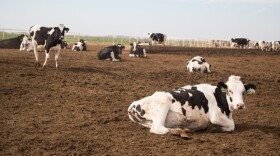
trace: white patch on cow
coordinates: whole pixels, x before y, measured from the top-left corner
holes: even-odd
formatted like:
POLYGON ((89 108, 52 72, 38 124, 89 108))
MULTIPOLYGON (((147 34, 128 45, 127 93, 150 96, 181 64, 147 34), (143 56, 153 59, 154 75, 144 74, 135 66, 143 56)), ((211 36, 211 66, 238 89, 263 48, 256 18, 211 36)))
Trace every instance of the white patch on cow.
POLYGON ((136 50, 137 43, 135 42, 133 42, 133 51, 137 51, 136 50))
MULTIPOLYGON (((114 51, 111 52, 112 61, 120 61, 120 60, 115 58, 114 53, 114 51)), ((118 46, 119 46, 119 45, 118 44, 118 46)))
POLYGON ((47 33, 51 35, 52 35, 53 31, 54 33, 54 28, 52 29, 47 33))
POLYGON ((143 48, 144 57, 147 57, 146 52, 145 48, 144 50, 143 48))
POLYGON ((62 32, 65 26, 63 25, 65 24, 59 24, 58 28, 59 28, 61 32, 62 32))

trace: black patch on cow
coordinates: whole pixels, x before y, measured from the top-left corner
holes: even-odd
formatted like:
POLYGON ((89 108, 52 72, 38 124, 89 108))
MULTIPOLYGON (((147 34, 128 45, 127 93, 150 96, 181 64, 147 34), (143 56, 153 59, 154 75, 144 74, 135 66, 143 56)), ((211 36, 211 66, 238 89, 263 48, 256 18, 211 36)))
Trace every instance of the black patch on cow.
POLYGON ((142 117, 145 113, 145 110, 142 109, 140 114, 142 117))
POLYGON ((186 111, 182 106, 181 110, 182 108, 182 112, 185 117, 186 115, 186 111))
POLYGON ((204 93, 196 89, 195 88, 197 87, 194 87, 194 89, 185 89, 173 90, 169 92, 174 98, 175 100, 180 102, 182 106, 187 102, 189 103, 187 104, 193 108, 191 109, 194 109, 196 105, 199 109, 203 108, 205 113, 207 113, 209 111, 208 102, 207 98, 205 97, 204 93), (188 95, 191 94, 191 96, 188 95))
POLYGON ((218 107, 220 108, 222 113, 226 113, 226 114, 229 118, 230 113, 231 113, 229 109, 228 103, 226 97, 226 92, 222 92, 222 90, 221 89, 217 87, 215 90, 214 95, 216 99, 218 107))
POLYGON ((174 99, 172 99, 172 103, 176 102, 176 100, 174 99))
POLYGON ((197 62, 199 63, 197 64, 201 64, 200 65, 204 63, 205 61, 204 62, 199 60, 193 59, 192 62, 198 61, 197 62))
POLYGON ((139 105, 137 105, 136 110, 139 112, 141 112, 141 106, 139 105))
POLYGON ((231 97, 230 98, 231 103, 233 101, 231 97))
POLYGON ((197 90, 197 87, 193 87, 195 86, 191 87, 191 90, 197 90))

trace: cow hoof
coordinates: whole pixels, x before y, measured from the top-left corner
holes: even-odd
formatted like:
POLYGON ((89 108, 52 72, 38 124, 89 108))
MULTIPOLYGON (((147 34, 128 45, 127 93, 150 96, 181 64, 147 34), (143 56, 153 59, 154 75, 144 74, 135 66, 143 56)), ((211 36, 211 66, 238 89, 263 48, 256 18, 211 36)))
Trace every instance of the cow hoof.
POLYGON ((41 66, 39 62, 35 62, 34 65, 40 67, 41 66))
POLYGON ((180 136, 182 138, 186 139, 190 139, 192 138, 185 133, 181 133, 180 136))

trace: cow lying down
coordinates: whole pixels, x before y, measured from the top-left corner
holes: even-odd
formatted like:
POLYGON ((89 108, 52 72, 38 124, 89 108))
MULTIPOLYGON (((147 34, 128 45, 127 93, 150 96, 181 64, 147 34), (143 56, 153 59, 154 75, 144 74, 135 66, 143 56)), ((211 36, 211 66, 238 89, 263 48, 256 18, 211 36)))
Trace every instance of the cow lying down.
POLYGON ((156 92, 152 95, 133 102, 128 109, 128 117, 134 122, 149 128, 151 133, 160 134, 170 134, 179 135, 182 137, 188 137, 186 133, 192 130, 202 130, 208 128, 208 126, 213 125, 220 127, 222 131, 233 131, 235 127, 232 115, 233 111, 237 109, 244 109, 245 105, 243 99, 243 93, 246 91, 250 91, 250 93, 254 93, 255 85, 249 84, 244 85, 240 79, 240 77, 231 75, 226 83, 220 82, 215 86, 208 84, 199 84, 191 86, 192 85, 185 86, 181 88, 172 90, 168 92, 156 92))
POLYGON ((211 73, 210 69, 211 65, 207 62, 206 62, 204 58, 200 56, 196 56, 194 57, 189 61, 186 63, 187 71, 192 72, 200 71, 202 73, 211 73))

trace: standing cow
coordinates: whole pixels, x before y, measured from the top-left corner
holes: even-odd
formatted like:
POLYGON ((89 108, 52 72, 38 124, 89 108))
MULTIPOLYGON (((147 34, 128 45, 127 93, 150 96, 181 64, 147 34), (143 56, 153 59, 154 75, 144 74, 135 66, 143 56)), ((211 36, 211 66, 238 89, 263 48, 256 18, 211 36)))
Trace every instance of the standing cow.
POLYGON ((192 72, 200 71, 202 73, 211 73, 210 69, 211 65, 210 64, 206 62, 204 58, 200 56, 196 56, 194 57, 189 61, 186 63, 187 71, 192 72))
POLYGON ((159 33, 148 33, 150 40, 151 38, 152 45, 156 44, 160 44, 164 45, 167 37, 165 34, 159 33))
POLYGON ((201 130, 206 128, 212 124, 215 125, 220 126, 221 130, 226 131, 233 131, 235 127, 234 121, 232 115, 233 111, 237 109, 244 109, 245 105, 243 99, 243 92, 256 89, 255 85, 251 84, 244 85, 240 79, 240 77, 231 75, 226 83, 220 82, 215 86, 208 84, 200 84, 192 86, 188 85, 178 89, 172 90, 168 92, 156 92, 152 95, 133 102, 128 109, 128 117, 134 122, 149 128, 151 133, 160 134, 165 134, 169 133, 174 134, 179 134, 183 137, 185 135, 184 131, 195 130, 201 130))
POLYGON ((262 40, 258 42, 259 44, 260 49, 263 51, 271 51, 272 49, 272 42, 269 42, 267 41, 262 40))
POLYGON ((141 43, 138 43, 134 42, 130 44, 131 48, 129 54, 130 57, 147 57, 146 52, 146 50, 144 48, 140 47, 141 43))
POLYGON ((45 55, 46 53, 45 60, 45 61, 42 68, 44 68, 46 65, 49 58, 49 54, 51 47, 53 50, 54 48, 56 52, 55 57, 56 67, 58 70, 58 62, 59 54, 61 49, 61 45, 64 38, 65 32, 65 31, 68 32, 69 30, 69 28, 67 28, 63 25, 65 24, 61 24, 57 27, 52 28, 50 27, 43 27, 39 25, 35 25, 30 28, 30 35, 32 39, 32 43, 34 47, 35 61, 35 65, 40 66, 38 59, 38 51, 37 49, 38 45, 44 45, 45 49, 45 55))
POLYGON ((120 61, 121 59, 119 55, 122 54, 122 50, 126 47, 120 44, 116 44, 118 45, 109 46, 104 48, 99 51, 97 55, 99 60, 107 60, 116 61, 120 61))
POLYGON ((250 40, 245 38, 232 38, 231 40, 232 44, 230 45, 237 44, 235 45, 241 48, 245 48, 248 44, 250 40))

